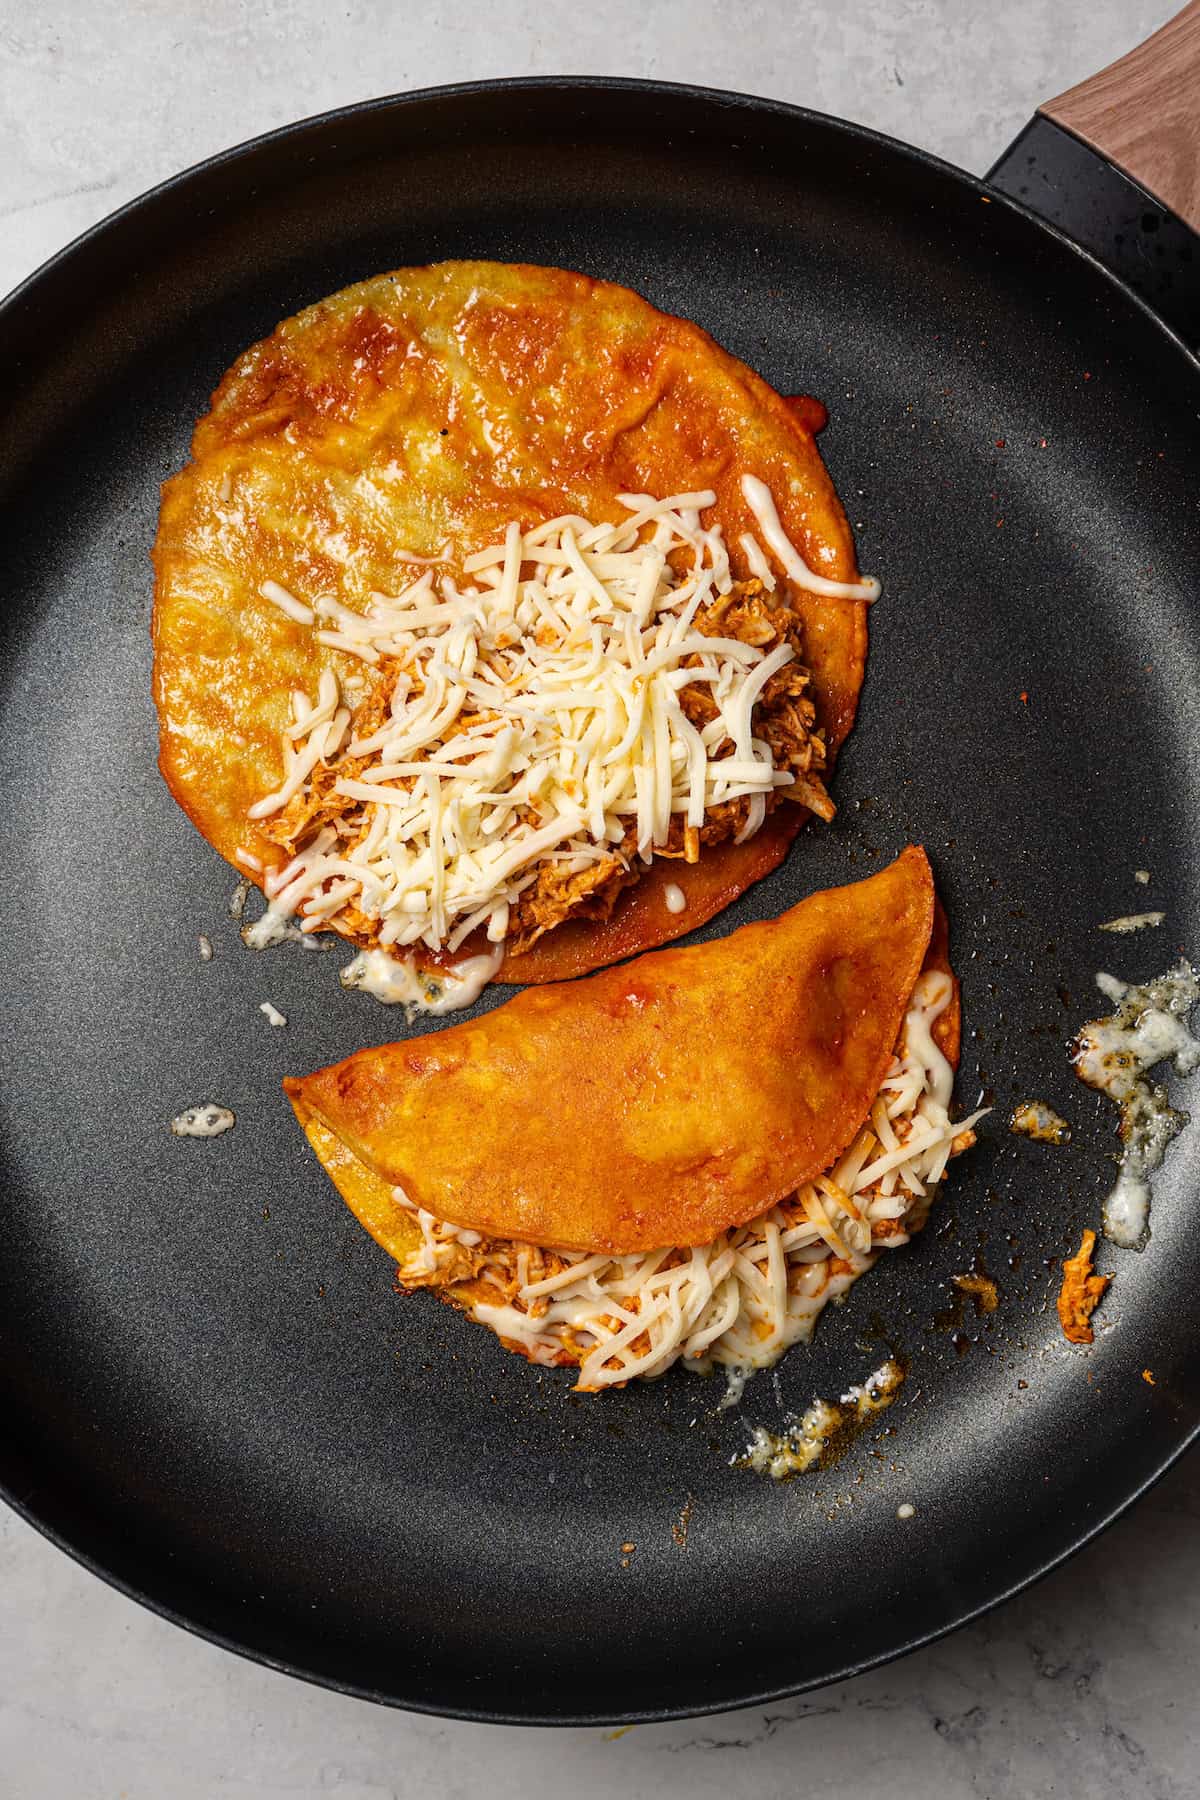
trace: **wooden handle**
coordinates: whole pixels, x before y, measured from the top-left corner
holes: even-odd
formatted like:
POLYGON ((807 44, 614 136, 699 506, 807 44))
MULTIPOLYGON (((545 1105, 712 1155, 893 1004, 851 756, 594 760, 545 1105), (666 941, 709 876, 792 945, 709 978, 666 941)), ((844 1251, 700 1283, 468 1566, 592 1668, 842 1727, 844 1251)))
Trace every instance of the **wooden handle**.
POLYGON ((1102 154, 1193 228, 1200 232, 1200 0, 1192 0, 1180 13, 1128 55, 1041 107, 1040 112, 1102 154))

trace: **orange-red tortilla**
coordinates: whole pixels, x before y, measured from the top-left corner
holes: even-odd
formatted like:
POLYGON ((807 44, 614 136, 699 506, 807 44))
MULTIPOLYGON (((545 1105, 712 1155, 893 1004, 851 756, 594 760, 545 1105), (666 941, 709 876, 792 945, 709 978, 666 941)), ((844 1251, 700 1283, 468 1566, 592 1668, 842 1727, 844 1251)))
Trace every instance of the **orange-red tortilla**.
MULTIPOLYGON (((315 1114, 308 1115, 303 1128, 313 1150, 354 1216, 391 1258, 401 1264, 422 1244, 422 1234, 414 1215, 395 1200, 392 1184, 375 1173, 315 1114)), ((959 987, 949 964, 947 918, 940 902, 936 901, 933 931, 923 968, 948 973, 953 983, 950 1003, 933 1025, 933 1037, 952 1065, 957 1066, 960 1051, 961 1011, 959 987)), ((477 1297, 476 1284, 470 1282, 445 1290, 448 1297, 468 1305, 477 1297)))
POLYGON ((371 1172, 438 1218, 487 1234, 553 1248, 624 1253, 661 1246, 701 1244, 758 1214, 832 1166, 871 1109, 934 930, 934 891, 925 852, 910 847, 889 867, 864 882, 815 894, 778 918, 692 949, 667 949, 574 983, 530 989, 483 1017, 422 1038, 359 1052, 341 1063, 284 1084, 302 1126, 320 1126, 371 1172))
POLYGON ((696 864, 658 858, 635 885, 625 892, 607 921, 568 920, 543 936, 530 949, 518 955, 506 954, 497 979, 523 985, 562 981, 659 946, 707 922, 781 862, 808 815, 805 809, 787 804, 769 815, 760 830, 743 843, 726 843, 705 851, 696 864), (667 905, 667 892, 673 883, 684 896, 684 910, 675 913, 667 905))
POLYGON ((1062 1330, 1067 1340, 1073 1344, 1090 1345, 1094 1340, 1094 1330, 1090 1322, 1092 1315, 1113 1279, 1112 1275, 1096 1275, 1092 1260, 1096 1242, 1096 1232, 1089 1229, 1083 1231, 1080 1248, 1073 1256, 1062 1261, 1063 1278, 1056 1306, 1062 1330))
MULTIPOLYGON (((559 270, 484 262, 451 262, 374 277, 298 314, 237 359, 194 433, 192 462, 165 484, 155 548, 154 691, 160 722, 160 766, 173 794, 201 832, 243 874, 239 847, 263 864, 259 884, 284 854, 247 819, 248 807, 279 784, 292 687, 314 693, 322 667, 363 675, 363 665, 326 645, 259 594, 260 583, 273 580, 299 597, 329 594, 362 611, 374 590, 396 593, 414 574, 399 553, 446 554, 451 572, 516 518, 527 526, 567 511, 605 520, 626 516, 616 495, 643 491, 660 496, 712 487, 736 578, 750 575, 737 539, 756 525, 739 487, 743 473, 758 475, 773 492, 784 529, 816 572, 845 582, 857 576, 850 530, 813 438, 823 414, 810 403, 788 403, 693 324, 662 313, 627 289, 559 270)), ((500 980, 553 980, 680 936, 712 915, 782 857, 792 817, 753 846, 711 846, 693 869, 679 863, 623 895, 610 925, 566 925, 570 940, 508 961, 500 980), (667 912, 661 890, 673 879, 689 898, 683 913, 667 912)), ((779 584, 800 615, 813 699, 832 756, 850 729, 863 677, 867 607, 779 584)))

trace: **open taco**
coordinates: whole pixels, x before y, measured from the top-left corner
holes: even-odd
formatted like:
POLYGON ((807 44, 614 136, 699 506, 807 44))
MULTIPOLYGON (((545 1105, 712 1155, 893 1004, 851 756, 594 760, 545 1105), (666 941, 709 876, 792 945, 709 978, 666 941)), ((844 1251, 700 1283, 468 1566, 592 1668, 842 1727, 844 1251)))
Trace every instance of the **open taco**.
POLYGON ((825 780, 854 716, 865 661, 867 604, 878 588, 858 576, 849 528, 814 441, 815 408, 788 403, 693 324, 665 315, 628 290, 558 270, 465 261, 377 276, 296 315, 233 364, 194 435, 192 462, 165 485, 155 550, 154 687, 160 722, 160 766, 176 798, 211 844, 308 930, 335 929, 369 955, 427 967, 474 959, 490 978, 535 983, 582 972, 691 931, 779 862, 805 816, 833 813, 825 780))

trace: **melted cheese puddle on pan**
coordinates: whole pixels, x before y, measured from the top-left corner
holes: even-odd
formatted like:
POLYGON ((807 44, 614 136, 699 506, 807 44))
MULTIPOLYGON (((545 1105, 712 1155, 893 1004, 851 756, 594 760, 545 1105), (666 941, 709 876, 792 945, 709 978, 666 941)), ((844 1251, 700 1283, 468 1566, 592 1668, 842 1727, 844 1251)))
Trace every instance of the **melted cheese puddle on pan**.
POLYGON ((497 974, 503 958, 503 946, 498 944, 492 953, 475 956, 444 968, 417 968, 408 960, 398 959, 378 950, 361 951, 341 972, 340 979, 345 987, 365 991, 384 1004, 402 1004, 411 1014, 417 1012, 441 1015, 468 1007, 476 1001, 489 981, 497 974))
POLYGON ((1121 1108, 1120 1132, 1124 1141, 1117 1182, 1104 1203, 1104 1235, 1122 1247, 1140 1249, 1146 1242, 1151 1194, 1149 1175, 1161 1165, 1167 1146, 1188 1121, 1188 1116, 1171 1108, 1162 1085, 1151 1085, 1144 1077, 1156 1065, 1170 1058, 1177 1073, 1185 1075, 1200 1067, 1200 1045, 1188 1028, 1187 1015, 1200 999, 1200 981, 1191 965, 1182 960, 1176 968, 1142 986, 1133 986, 1103 972, 1096 977, 1099 990, 1117 1005, 1112 1015, 1085 1024, 1077 1039, 1072 1061, 1079 1079, 1115 1100, 1121 1108))
POLYGON ((864 1424, 893 1403, 905 1378, 903 1368, 890 1357, 860 1386, 852 1386, 836 1406, 818 1397, 802 1416, 790 1420, 782 1433, 774 1433, 762 1424, 753 1428, 746 1455, 734 1459, 734 1465, 781 1481, 809 1470, 825 1458, 836 1440, 864 1424))

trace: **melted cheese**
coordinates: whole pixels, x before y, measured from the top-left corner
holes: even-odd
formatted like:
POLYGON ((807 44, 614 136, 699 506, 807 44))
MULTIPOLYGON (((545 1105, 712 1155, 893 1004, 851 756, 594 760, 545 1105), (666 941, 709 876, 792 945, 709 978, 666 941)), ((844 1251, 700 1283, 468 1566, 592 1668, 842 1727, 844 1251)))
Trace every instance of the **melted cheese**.
POLYGON ((170 1128, 173 1134, 180 1137, 209 1138, 219 1136, 233 1127, 236 1122, 234 1113, 230 1109, 211 1103, 204 1103, 186 1109, 171 1121, 170 1128))
MULTIPOLYGON (((955 1124, 947 1114, 953 1075, 930 1030, 951 999, 952 983, 945 973, 922 974, 909 1004, 899 1055, 892 1061, 868 1119, 831 1173, 750 1223, 701 1246, 677 1253, 669 1248, 624 1256, 568 1252, 551 1276, 529 1275, 527 1247, 499 1244, 480 1272, 481 1285, 495 1281, 497 1300, 473 1299, 471 1314, 537 1363, 548 1364, 578 1355, 580 1388, 587 1390, 622 1384, 635 1376, 658 1377, 679 1358, 703 1373, 717 1365, 735 1371, 735 1387, 746 1372, 773 1364, 792 1343, 809 1338, 821 1309, 871 1266, 879 1250, 900 1246, 924 1220, 931 1190, 942 1177, 951 1154, 973 1142, 972 1127, 981 1114, 955 1124)), ((400 1269, 400 1279, 420 1283, 481 1241, 478 1234, 435 1220, 396 1189, 395 1200, 413 1213, 422 1229, 422 1246, 400 1269)))
POLYGON ((399 959, 378 950, 361 951, 341 972, 340 979, 345 987, 365 991, 384 1004, 403 1004, 411 1016, 417 1013, 441 1015, 471 1006, 498 972, 503 959, 503 945, 499 945, 491 952, 469 958, 445 968, 419 968, 409 959, 399 959))
POLYGON ((1170 1058, 1178 1074, 1188 1074, 1200 1067, 1200 1044, 1188 1029, 1188 1014, 1200 1000, 1200 980, 1191 965, 1182 961, 1174 970, 1142 986, 1133 986, 1103 972, 1096 977, 1099 989, 1116 1004, 1113 1014, 1086 1024, 1077 1039, 1073 1060, 1079 1079, 1112 1097, 1121 1107, 1121 1135, 1124 1142, 1116 1183, 1104 1203, 1104 1235, 1125 1248, 1142 1248, 1147 1236, 1151 1194, 1149 1177, 1161 1164, 1168 1144, 1187 1122, 1187 1115, 1172 1109, 1162 1086, 1152 1086, 1144 1077, 1156 1065, 1170 1058))
POLYGON ((1015 1134, 1024 1135, 1035 1141, 1057 1145, 1065 1145, 1071 1141, 1072 1133, 1070 1124, 1045 1101, 1034 1099, 1021 1102, 1011 1113, 1009 1130, 1015 1134))
POLYGON ((243 942, 250 950, 261 951, 285 942, 301 942, 308 951, 328 951, 333 943, 320 941, 304 931, 287 912, 272 901, 252 924, 242 926, 240 933, 243 942))
POLYGON ((362 615, 321 594, 310 596, 316 639, 371 667, 384 664, 390 702, 383 721, 359 733, 346 681, 325 668, 315 696, 297 693, 283 740, 283 779, 248 810, 255 821, 272 818, 320 779, 351 805, 265 882, 275 909, 303 915, 306 931, 334 923, 347 905, 377 924, 380 947, 456 948, 478 927, 502 939, 512 906, 547 864, 573 875, 610 859, 632 831, 645 861, 667 843, 673 819, 699 829, 711 808, 748 800, 751 829, 765 817, 767 796, 792 781, 755 733, 755 708, 772 676, 795 657, 787 642, 769 651, 697 629, 696 614, 733 585, 721 528, 699 522, 716 495, 705 491, 671 497, 619 496, 629 517, 609 525, 564 516, 524 532, 511 522, 500 541, 464 560, 465 586, 428 568, 398 595, 376 594, 362 615), (681 687, 706 686, 718 712, 702 729, 691 724, 679 701, 681 687))
POLYGON ((775 1480, 783 1480, 807 1471, 819 1462, 843 1422, 839 1408, 818 1397, 803 1415, 778 1434, 761 1425, 753 1427, 747 1452, 738 1461, 753 1472, 767 1475, 775 1480))
POLYGON ((808 1470, 821 1461, 835 1438, 892 1405, 905 1378, 903 1368, 890 1358, 861 1385, 851 1387, 836 1405, 818 1397, 802 1416, 788 1420, 783 1433, 774 1433, 762 1425, 753 1428, 745 1456, 735 1459, 737 1465, 781 1481, 808 1470))

